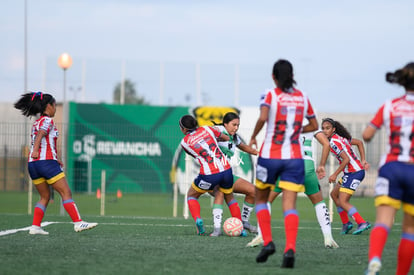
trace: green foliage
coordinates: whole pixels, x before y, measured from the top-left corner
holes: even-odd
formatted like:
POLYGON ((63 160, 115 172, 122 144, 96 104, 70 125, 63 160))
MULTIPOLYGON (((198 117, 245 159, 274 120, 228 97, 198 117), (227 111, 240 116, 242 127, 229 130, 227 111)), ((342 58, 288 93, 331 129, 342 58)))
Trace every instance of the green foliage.
MULTIPOLYGON (((182 217, 183 196, 179 198, 178 217, 172 218, 172 196, 155 194, 125 195, 118 199, 115 194, 106 194, 106 216, 99 216, 100 202, 94 195, 73 194, 84 220, 101 223, 96 229, 75 234, 68 215, 60 216, 58 200, 48 206, 44 221, 62 222, 44 227, 51 234, 47 236, 32 236, 26 231, 0 236, 0 244, 1 274, 42 274, 47 270, 47 274, 67 274, 75 272, 81 274, 281 274, 363 274, 367 264, 369 233, 358 235, 340 235, 340 224, 338 215, 334 214, 333 236, 341 248, 335 250, 325 249, 323 245, 323 238, 312 206, 307 198, 299 198, 297 204, 300 217, 300 226, 298 234, 296 264, 294 269, 289 271, 280 268, 285 241, 281 205, 281 199, 277 199, 272 206, 272 224, 276 253, 270 257, 266 263, 259 264, 254 261, 261 248, 246 248, 245 245, 253 238, 252 234, 245 238, 197 236, 193 218, 186 219, 182 217)), ((32 216, 27 214, 27 193, 8 193, 0 192, 0 231, 16 228, 22 228, 30 225, 32 216)), ((401 217, 399 213, 394 227, 390 234, 383 256, 383 274, 391 274, 395 272, 397 250, 401 229, 401 217)), ((374 221, 375 212, 372 198, 353 198, 351 201, 369 221, 374 221)), ((207 196, 199 198, 207 231, 212 232, 211 199, 207 196)), ((225 208, 224 216, 229 217, 229 211, 225 208)), ((254 213, 250 220, 255 223, 254 213)), ((238 197, 240 204, 243 197, 238 197)))
MULTIPOLYGON (((138 96, 135 86, 135 83, 128 79, 127 78, 124 82, 125 95, 124 102, 125 104, 142 105, 148 105, 148 102, 146 102, 145 98, 141 96, 138 96)), ((113 94, 113 103, 118 104, 120 103, 121 87, 121 82, 115 86, 113 94)))

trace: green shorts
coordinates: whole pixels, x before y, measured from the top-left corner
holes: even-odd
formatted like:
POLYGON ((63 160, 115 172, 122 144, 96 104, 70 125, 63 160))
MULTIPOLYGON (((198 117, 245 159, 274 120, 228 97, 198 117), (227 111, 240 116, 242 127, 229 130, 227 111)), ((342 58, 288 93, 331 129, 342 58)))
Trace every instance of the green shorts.
MULTIPOLYGON (((311 160, 305 160, 305 178, 304 182, 305 190, 305 194, 309 196, 314 194, 320 191, 320 188, 319 181, 316 174, 315 169, 314 162, 311 160)), ((273 191, 279 193, 283 190, 279 188, 278 185, 279 180, 278 180, 275 187, 273 191)))

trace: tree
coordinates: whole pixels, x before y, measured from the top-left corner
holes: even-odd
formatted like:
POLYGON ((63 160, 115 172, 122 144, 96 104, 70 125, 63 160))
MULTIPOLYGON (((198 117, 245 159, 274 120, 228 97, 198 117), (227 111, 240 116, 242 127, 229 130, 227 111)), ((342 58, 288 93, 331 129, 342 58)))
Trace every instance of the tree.
MULTIPOLYGON (((147 105, 149 104, 145 99, 144 97, 138 96, 136 91, 135 84, 128 79, 126 79, 124 83, 125 94, 124 103, 126 104, 147 105)), ((115 104, 119 104, 120 102, 121 88, 121 84, 123 83, 119 82, 115 87, 113 94, 113 101, 115 104)))

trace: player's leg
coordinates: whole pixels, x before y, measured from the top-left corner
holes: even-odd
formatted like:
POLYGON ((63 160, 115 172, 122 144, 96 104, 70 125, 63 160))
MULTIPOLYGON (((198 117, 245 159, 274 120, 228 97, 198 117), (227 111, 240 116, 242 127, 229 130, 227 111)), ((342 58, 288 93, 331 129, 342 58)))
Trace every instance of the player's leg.
POLYGON ((43 179, 44 180, 33 181, 36 182, 35 186, 40 196, 40 200, 36 203, 34 210, 33 220, 32 222, 32 226, 29 231, 29 234, 36 235, 48 235, 49 233, 45 231, 41 228, 41 222, 43 219, 50 197, 50 192, 49 187, 45 180, 43 179))
POLYGON ((213 232, 209 235, 214 237, 219 236, 221 235, 221 231, 222 221, 223 211, 224 193, 218 190, 218 186, 215 187, 213 193, 214 197, 214 201, 212 209, 213 221, 213 232))
POLYGON ((97 226, 97 223, 90 223, 83 221, 80 214, 77 206, 75 202, 72 197, 72 193, 67 182, 65 177, 64 176, 54 181, 56 179, 49 179, 47 183, 52 183, 53 188, 58 192, 62 199, 62 203, 67 213, 68 213, 74 224, 74 231, 79 232, 86 230, 91 229, 97 226))
POLYGON ((398 275, 409 274, 414 255, 414 205, 404 204, 403 209, 408 211, 404 213, 404 217, 403 224, 401 240, 399 245, 398 252, 398 258, 397 269, 396 274, 398 275))
POLYGON ((255 186, 249 182, 241 178, 237 177, 235 177, 236 179, 233 186, 233 192, 236 193, 244 194, 245 196, 244 201, 242 207, 242 213, 241 215, 244 229, 245 229, 252 233, 257 233, 257 229, 255 226, 251 225, 249 221, 251 213, 252 212, 254 208, 255 198, 255 186))
POLYGON ((200 235, 204 235, 206 234, 204 226, 203 221, 201 218, 201 210, 200 205, 198 199, 201 195, 202 193, 198 190, 196 190, 197 186, 193 183, 187 192, 187 202, 189 209, 190 212, 195 222, 197 230, 197 234, 200 235))

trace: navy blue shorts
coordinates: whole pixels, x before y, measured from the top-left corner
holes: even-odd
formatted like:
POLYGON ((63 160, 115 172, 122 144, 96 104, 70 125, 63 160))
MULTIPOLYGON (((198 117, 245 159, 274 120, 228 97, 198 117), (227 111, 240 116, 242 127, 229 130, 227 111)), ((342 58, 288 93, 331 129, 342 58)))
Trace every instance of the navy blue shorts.
POLYGON ((379 170, 379 172, 375 187, 376 198, 375 203, 376 206, 383 205, 388 205, 398 209, 403 205, 404 212, 414 215, 414 164, 396 161, 394 162, 385 163, 379 170))
POLYGON ((228 194, 232 192, 233 185, 234 179, 233 181, 233 176, 232 169, 228 169, 228 170, 215 174, 209 175, 201 175, 200 173, 194 181, 193 186, 195 190, 201 193, 212 191, 216 186, 219 186, 220 190, 221 191, 226 194, 228 194))
POLYGON ((274 188, 277 180, 279 177, 278 188, 299 192, 304 192, 305 190, 304 184, 305 170, 304 159, 268 159, 259 157, 258 160, 256 172, 256 187, 260 189, 270 188, 274 188))
POLYGON ((34 184, 39 184, 46 181, 48 184, 52 184, 56 182, 60 179, 65 177, 63 170, 59 163, 55 160, 37 160, 39 161, 29 162, 28 165, 29 174, 34 184))

